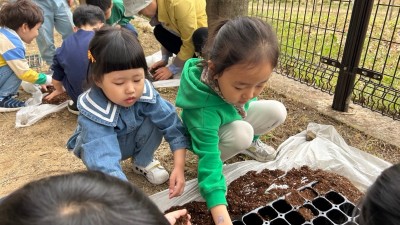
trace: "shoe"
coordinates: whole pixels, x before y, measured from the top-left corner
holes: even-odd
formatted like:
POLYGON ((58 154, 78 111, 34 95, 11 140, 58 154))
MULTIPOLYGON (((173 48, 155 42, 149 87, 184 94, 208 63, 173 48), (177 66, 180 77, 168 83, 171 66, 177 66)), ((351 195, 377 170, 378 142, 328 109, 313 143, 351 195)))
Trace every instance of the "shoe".
POLYGON ((258 139, 254 141, 253 141, 250 147, 243 151, 242 153, 251 157, 258 161, 263 162, 265 162, 270 161, 275 159, 277 152, 273 147, 269 146, 261 141, 262 140, 258 139))
POLYGON ((133 163, 133 169, 135 173, 140 174, 146 177, 149 182, 156 185, 164 183, 169 179, 169 174, 165 169, 160 163, 158 160, 153 160, 150 164, 145 167, 138 166, 133 163))
POLYGON ((77 105, 74 101, 70 100, 69 99, 67 106, 68 111, 72 113, 73 114, 78 115, 80 114, 78 109, 77 106, 77 105))
POLYGON ((0 108, 8 109, 5 111, 15 111, 21 108, 26 106, 25 102, 19 100, 14 98, 11 95, 4 98, 4 99, 0 101, 0 108))
POLYGON ((19 92, 17 92, 17 93, 12 95, 11 98, 18 98, 19 96, 19 92))

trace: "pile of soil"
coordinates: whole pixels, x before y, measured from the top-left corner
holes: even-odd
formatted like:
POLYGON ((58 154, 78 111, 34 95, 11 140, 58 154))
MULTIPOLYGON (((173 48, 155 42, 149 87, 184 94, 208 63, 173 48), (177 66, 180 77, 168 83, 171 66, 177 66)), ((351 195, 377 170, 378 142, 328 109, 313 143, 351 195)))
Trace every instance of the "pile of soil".
MULTIPOLYGON (((61 94, 56 96, 50 100, 46 100, 44 97, 42 100, 42 104, 50 104, 59 105, 63 103, 68 100, 70 100, 70 98, 66 92, 65 92, 61 94)), ((45 93, 51 94, 55 89, 53 86, 49 86, 48 85, 47 90, 45 93)))
MULTIPOLYGON (((320 170, 311 170, 308 166, 304 166, 298 169, 292 169, 286 173, 280 170, 270 170, 266 169, 258 173, 251 171, 231 182, 228 188, 227 196, 228 206, 228 212, 233 220, 240 218, 245 214, 261 206, 264 206, 273 201, 281 197, 286 195, 285 199, 291 206, 300 206, 304 204, 304 199, 311 200, 315 198, 319 195, 322 196, 329 192, 333 191, 341 194, 353 203, 357 203, 363 195, 348 179, 340 175, 320 170), (312 189, 308 188, 301 189, 303 187, 312 184, 312 189)), ((204 202, 190 202, 181 206, 174 206, 164 212, 169 212, 179 209, 186 208, 191 216, 191 221, 193 225, 214 225, 211 215, 204 202)), ((298 211, 306 221, 310 221, 314 216, 309 209, 300 207, 298 211)))

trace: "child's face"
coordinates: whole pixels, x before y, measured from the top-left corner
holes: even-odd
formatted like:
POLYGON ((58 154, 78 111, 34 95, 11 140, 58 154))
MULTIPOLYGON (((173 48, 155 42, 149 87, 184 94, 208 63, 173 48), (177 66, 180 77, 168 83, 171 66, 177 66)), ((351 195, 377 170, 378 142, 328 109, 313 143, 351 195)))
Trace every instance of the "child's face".
POLYGON ((101 88, 108 99, 114 103, 124 107, 129 107, 133 105, 142 95, 144 87, 144 72, 143 68, 139 68, 135 69, 131 69, 127 70, 115 71, 108 73, 104 74, 103 80, 100 82, 96 82, 96 85, 101 88))
POLYGON ((26 43, 29 44, 38 36, 40 27, 41 27, 41 23, 36 24, 31 30, 28 25, 25 22, 17 31, 17 33, 22 40, 26 43))
POLYGON ((220 77, 215 77, 218 81, 219 88, 226 101, 234 105, 238 106, 242 106, 248 101, 253 98, 258 96, 262 91, 271 75, 273 69, 270 63, 266 62, 255 65, 241 64, 234 65, 224 70, 224 71, 220 77))

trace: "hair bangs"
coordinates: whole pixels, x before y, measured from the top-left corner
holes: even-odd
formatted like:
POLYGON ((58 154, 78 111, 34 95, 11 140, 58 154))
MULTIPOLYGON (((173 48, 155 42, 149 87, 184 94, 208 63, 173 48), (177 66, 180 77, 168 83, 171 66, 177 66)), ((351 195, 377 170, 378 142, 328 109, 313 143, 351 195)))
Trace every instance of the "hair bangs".
POLYGON ((126 70, 136 68, 143 68, 147 71, 147 65, 145 58, 141 45, 136 43, 138 41, 135 36, 134 38, 131 37, 127 38, 125 35, 120 38, 125 39, 123 43, 118 39, 113 39, 109 44, 105 46, 104 52, 108 52, 108 54, 103 54, 104 59, 100 60, 104 63, 104 73, 108 73, 114 71, 126 70))

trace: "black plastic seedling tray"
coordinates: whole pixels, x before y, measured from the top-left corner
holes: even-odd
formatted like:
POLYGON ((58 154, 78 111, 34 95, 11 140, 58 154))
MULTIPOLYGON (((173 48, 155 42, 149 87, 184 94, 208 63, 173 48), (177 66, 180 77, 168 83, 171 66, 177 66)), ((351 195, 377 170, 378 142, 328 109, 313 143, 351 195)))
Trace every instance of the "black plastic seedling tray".
POLYGON ((358 225, 358 223, 353 220, 353 212, 356 219, 359 214, 359 209, 354 213, 356 207, 354 203, 350 202, 346 197, 337 192, 332 190, 323 195, 318 193, 313 187, 318 182, 311 182, 311 183, 298 189, 299 192, 305 189, 309 189, 314 192, 316 197, 310 200, 304 199, 303 205, 297 206, 293 206, 285 200, 289 194, 281 197, 271 202, 264 206, 262 206, 247 213, 240 218, 233 221, 233 225, 343 225, 358 225), (308 221, 299 213, 299 209, 303 207, 308 209, 313 213, 313 218, 308 221))

